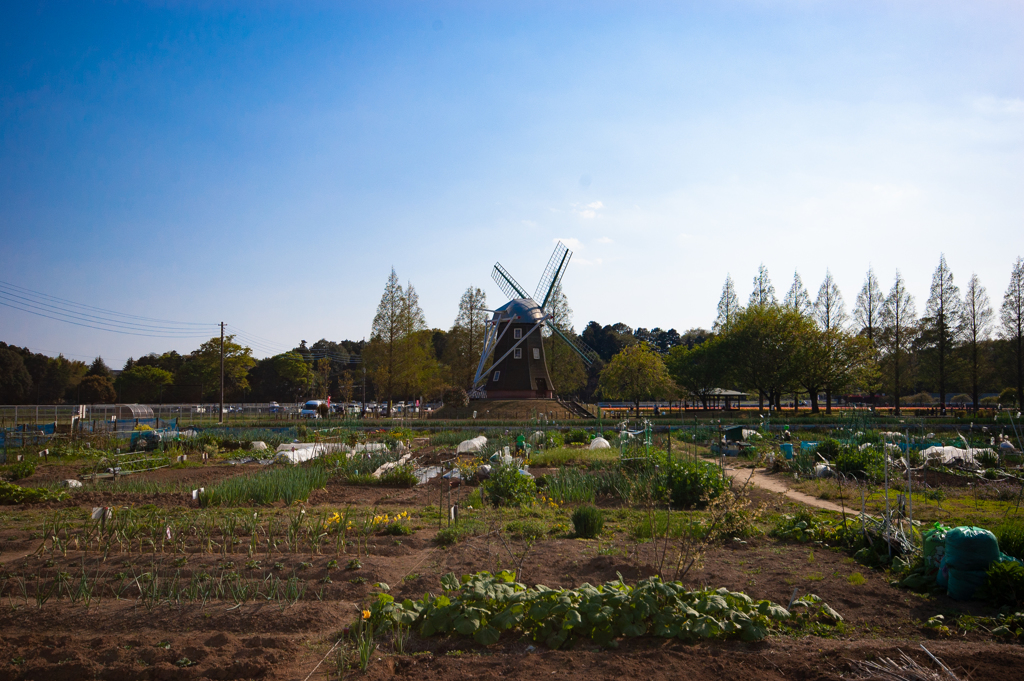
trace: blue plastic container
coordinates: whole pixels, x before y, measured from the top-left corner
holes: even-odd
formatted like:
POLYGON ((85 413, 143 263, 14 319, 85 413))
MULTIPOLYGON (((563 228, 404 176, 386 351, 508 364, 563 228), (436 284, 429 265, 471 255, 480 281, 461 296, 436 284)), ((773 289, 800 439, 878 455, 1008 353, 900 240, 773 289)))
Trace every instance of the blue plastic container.
POLYGON ((793 447, 792 443, 781 443, 780 447, 785 459, 793 459, 793 447))

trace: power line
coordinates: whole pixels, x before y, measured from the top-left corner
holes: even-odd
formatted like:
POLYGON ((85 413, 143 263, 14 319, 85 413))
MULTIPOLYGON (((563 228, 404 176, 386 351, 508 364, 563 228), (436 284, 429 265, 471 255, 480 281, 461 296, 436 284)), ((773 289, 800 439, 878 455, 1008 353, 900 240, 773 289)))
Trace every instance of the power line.
POLYGON ((196 338, 207 337, 202 330, 213 325, 189 322, 178 322, 125 314, 81 304, 37 292, 0 280, 0 305, 41 317, 81 327, 127 335, 162 338, 196 338), (81 310, 89 310, 104 313, 94 314, 81 310))
POLYGON ((0 287, 5 287, 26 295, 37 298, 41 298, 59 303, 68 306, 80 308, 102 313, 108 316, 121 317, 127 319, 134 319, 139 321, 154 322, 164 325, 181 326, 198 326, 205 327, 217 325, 213 323, 179 322, 127 314, 76 302, 39 292, 4 281, 0 280, 0 287))
POLYGON ((207 334, 192 335, 154 334, 135 332, 115 329, 77 322, 19 307, 0 300, 0 305, 57 321, 70 324, 77 326, 126 335, 160 338, 204 338, 207 334))

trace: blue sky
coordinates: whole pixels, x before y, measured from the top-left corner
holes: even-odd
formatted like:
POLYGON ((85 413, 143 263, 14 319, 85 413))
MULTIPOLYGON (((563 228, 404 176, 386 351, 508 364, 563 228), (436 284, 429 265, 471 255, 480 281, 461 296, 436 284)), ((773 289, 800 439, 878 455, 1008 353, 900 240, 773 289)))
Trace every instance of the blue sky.
MULTIPOLYGON (((851 307, 870 264, 887 291, 899 267, 923 311, 932 272, 943 252, 961 286, 975 271, 998 305, 1016 257, 1024 254, 1024 6, 1017 2, 734 2, 712 3, 268 3, 7 5, 0 43, 0 279, 43 293, 135 315, 191 322, 226 323, 266 340, 258 356, 306 340, 366 337, 390 267, 416 286, 430 326, 449 328, 461 293, 470 283, 485 288, 492 304, 505 302, 488 275, 498 259, 531 291, 557 238, 576 251, 564 283, 579 329, 589 320, 682 329, 711 325, 723 280, 731 274, 744 301, 760 262, 766 264, 781 297, 797 269, 812 295, 830 268, 851 307)), ((192 350, 199 341, 125 336, 74 327, 0 306, 0 340, 82 359, 101 354, 116 362, 151 351, 192 350)))

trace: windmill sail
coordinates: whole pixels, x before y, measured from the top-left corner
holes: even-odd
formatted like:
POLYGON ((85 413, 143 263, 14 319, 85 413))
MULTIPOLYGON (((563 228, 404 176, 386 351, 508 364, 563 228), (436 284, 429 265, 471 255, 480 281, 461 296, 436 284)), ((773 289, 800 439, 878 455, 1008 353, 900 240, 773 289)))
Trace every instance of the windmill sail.
POLYGON ((525 291, 505 269, 497 262, 492 272, 492 279, 494 280, 509 299, 525 298, 529 297, 525 291))
POLYGON ((574 334, 568 334, 564 332, 549 320, 546 323, 549 328, 573 349, 584 361, 589 366, 593 364, 599 358, 598 354, 578 337, 574 334))
POLYGON ((568 265, 572 252, 559 240, 552 254, 539 282, 533 299, 540 302, 541 310, 545 309, 553 291, 568 265))

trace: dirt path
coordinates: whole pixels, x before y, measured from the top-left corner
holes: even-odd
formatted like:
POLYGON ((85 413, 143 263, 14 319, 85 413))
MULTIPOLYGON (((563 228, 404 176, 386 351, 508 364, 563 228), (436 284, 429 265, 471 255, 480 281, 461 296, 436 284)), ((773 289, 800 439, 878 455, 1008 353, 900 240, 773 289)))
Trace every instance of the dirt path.
MULTIPOLYGON (((790 489, 786 484, 779 480, 752 469, 746 468, 736 468, 727 465, 725 469, 726 474, 740 483, 745 483, 753 472, 753 477, 750 482, 760 488, 775 493, 781 493, 789 499, 817 508, 841 513, 844 509, 838 504, 824 500, 790 489)), ((718 464, 718 460, 709 460, 711 462, 718 464)), ((850 513, 852 509, 847 508, 846 512, 850 513)))

